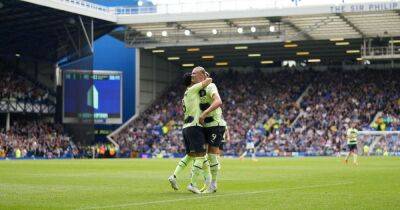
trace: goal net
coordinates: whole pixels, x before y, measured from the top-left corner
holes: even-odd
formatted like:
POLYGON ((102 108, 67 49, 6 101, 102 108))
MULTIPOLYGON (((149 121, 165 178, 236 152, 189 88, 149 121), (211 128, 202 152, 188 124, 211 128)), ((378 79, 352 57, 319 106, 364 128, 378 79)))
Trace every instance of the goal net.
POLYGON ((383 156, 400 156, 400 131, 360 131, 358 138, 358 154, 368 156, 370 155, 383 156))

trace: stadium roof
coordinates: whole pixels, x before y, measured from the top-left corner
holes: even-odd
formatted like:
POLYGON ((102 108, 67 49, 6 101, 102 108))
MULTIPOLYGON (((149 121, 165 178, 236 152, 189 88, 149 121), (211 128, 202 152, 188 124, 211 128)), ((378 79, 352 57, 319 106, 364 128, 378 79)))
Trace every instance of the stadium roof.
MULTIPOLYGON (((111 34, 126 42, 128 46, 148 49, 153 48, 163 51, 157 54, 181 65, 194 63, 199 65, 212 66, 219 62, 235 65, 250 65, 258 63, 271 64, 270 60, 303 60, 328 58, 332 60, 354 60, 360 57, 360 47, 364 38, 379 37, 400 37, 400 2, 380 0, 370 3, 362 1, 353 2, 349 0, 345 3, 333 5, 322 1, 315 5, 298 6, 290 1, 267 1, 255 0, 248 6, 238 5, 228 11, 224 5, 211 5, 197 2, 175 5, 163 5, 147 3, 141 6, 111 7, 94 4, 101 1, 63 0, 26 0, 22 1, 10 0, 0 10, 0 15, 2 26, 0 30, 0 43, 10 47, 1 49, 0 53, 23 51, 37 57, 48 57, 48 59, 57 59, 74 52, 86 44, 79 18, 81 16, 85 26, 90 26, 93 17, 96 37, 108 32, 118 24, 127 26, 126 30, 115 31, 111 34), (247 49, 234 49, 240 45, 246 46, 247 49), (188 51, 188 47, 196 50, 188 51)), ((228 0, 212 3, 217 4, 244 3, 237 0, 228 0)))
POLYGON ((130 36, 127 37, 128 44, 136 46, 147 46, 152 45, 156 46, 201 45, 240 43, 269 42, 286 41, 323 40, 337 38, 353 39, 357 38, 382 36, 383 37, 395 37, 400 35, 400 18, 399 11, 383 11, 379 12, 351 13, 320 14, 318 15, 305 15, 274 17, 263 17, 207 20, 172 22, 142 23, 144 24, 128 24, 128 30, 130 36), (189 30, 191 35, 185 35, 185 30, 189 30), (270 30, 271 25, 275 30, 270 30), (151 36, 146 35, 151 31, 151 36), (238 28, 243 31, 239 33, 238 28), (163 31, 167 36, 162 35, 163 31), (250 30, 254 26, 254 31, 250 30))
MULTIPOLYGON (((18 53, 22 56, 26 55, 38 59, 44 59, 54 62, 67 55, 69 55, 87 46, 87 44, 81 24, 79 19, 79 15, 65 11, 17 0, 0 0, 1 4, 0 13, 0 55, 10 55, 18 53)), ((94 28, 94 38, 98 37, 109 32, 116 27, 115 23, 93 18, 94 28)), ((91 22, 92 18, 87 16, 80 16, 86 29, 90 29, 91 22)))
POLYGON ((387 37, 400 37, 400 16, 398 11, 382 11, 380 12, 348 13, 322 14, 318 15, 306 15, 275 17, 268 17, 197 21, 136 24, 128 25, 128 34, 119 34, 120 38, 125 40, 130 46, 137 47, 164 49, 164 53, 158 53, 158 55, 169 58, 174 62, 181 65, 186 64, 209 66, 214 66, 218 63, 227 62, 229 66, 266 65, 272 65, 270 61, 295 60, 302 60, 317 59, 341 62, 346 60, 356 62, 361 56, 361 48, 364 38, 387 37), (247 46, 247 49, 236 50, 235 46, 247 46), (187 51, 188 48, 199 48, 198 51, 187 51), (185 35, 185 30, 190 30, 190 36, 185 35), (242 33, 237 32, 239 28, 243 29, 242 33), (151 32, 151 38, 146 34, 151 32), (273 32, 269 27, 274 27, 273 32), (164 32, 168 36, 162 36, 164 32), (206 56, 207 60, 201 57, 206 56))
POLYGON ((360 47, 362 44, 362 39, 349 39, 342 41, 350 43, 347 45, 337 45, 338 42, 327 40, 319 40, 283 42, 255 44, 206 45, 200 46, 155 48, 153 49, 143 49, 183 67, 190 67, 199 65, 207 67, 230 66, 268 66, 281 65, 281 61, 288 60, 292 60, 310 62, 319 62, 316 58, 323 62, 326 61, 341 63, 343 61, 348 61, 355 62, 360 56, 360 47))
MULTIPOLYGON (((321 1, 319 5, 299 6, 290 5, 282 8, 272 5, 267 5, 261 1, 253 1, 261 4, 256 7, 251 4, 249 8, 243 7, 228 9, 216 6, 210 9, 205 5, 182 5, 181 8, 197 6, 190 13, 181 9, 171 12, 167 9, 172 6, 158 5, 154 13, 136 14, 138 10, 121 9, 117 20, 118 24, 127 24, 126 34, 114 33, 115 37, 125 40, 128 45, 153 50, 159 55, 179 64, 215 66, 219 63, 237 66, 258 65, 272 65, 270 61, 293 60, 305 60, 315 62, 327 60, 340 62, 348 60, 354 62, 361 57, 361 46, 365 38, 386 37, 393 37, 397 39, 400 35, 400 2, 382 0, 378 2, 367 2, 363 1, 334 5, 321 1), (236 50, 235 46, 245 45, 248 49, 236 50), (188 51, 191 47, 196 50, 188 51)), ((145 11, 149 11, 144 8, 139 8, 145 11)))

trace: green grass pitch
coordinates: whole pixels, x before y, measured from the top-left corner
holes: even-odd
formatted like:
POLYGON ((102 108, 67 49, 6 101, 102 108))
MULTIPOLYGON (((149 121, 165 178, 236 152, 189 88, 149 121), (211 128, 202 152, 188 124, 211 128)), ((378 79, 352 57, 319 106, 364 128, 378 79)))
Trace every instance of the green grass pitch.
POLYGON ((189 167, 182 175, 179 181, 181 190, 175 192, 171 189, 167 179, 175 167, 178 159, 152 159, 148 160, 130 159, 98 160, 58 160, 0 161, 0 209, 21 209, 25 210, 40 209, 184 209, 328 209, 400 209, 400 157, 359 157, 360 166, 342 164, 343 158, 327 157, 316 157, 314 158, 264 158, 255 163, 250 160, 241 161, 237 159, 222 159, 222 169, 217 194, 197 195, 189 193, 186 189, 189 178, 189 167))

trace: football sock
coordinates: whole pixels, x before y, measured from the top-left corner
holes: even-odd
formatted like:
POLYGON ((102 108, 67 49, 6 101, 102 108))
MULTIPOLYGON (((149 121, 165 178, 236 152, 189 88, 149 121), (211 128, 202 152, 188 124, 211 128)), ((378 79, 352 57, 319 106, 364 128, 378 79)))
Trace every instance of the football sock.
POLYGON ((203 164, 203 174, 205 182, 205 185, 209 185, 209 184, 211 181, 210 164, 210 163, 208 159, 205 159, 204 163, 203 164))
POLYGON ((214 154, 208 154, 208 158, 210 163, 210 166, 211 178, 214 183, 217 179, 217 177, 219 169, 219 164, 220 164, 218 160, 218 155, 214 154))
POLYGON ((191 179, 191 183, 194 187, 198 187, 197 182, 198 178, 202 171, 203 164, 206 158, 204 157, 196 157, 193 164, 192 168, 191 179))
POLYGON ((191 163, 194 159, 194 158, 187 155, 185 155, 178 163, 178 165, 177 165, 175 170, 173 174, 176 179, 180 174, 187 166, 191 164, 191 163))

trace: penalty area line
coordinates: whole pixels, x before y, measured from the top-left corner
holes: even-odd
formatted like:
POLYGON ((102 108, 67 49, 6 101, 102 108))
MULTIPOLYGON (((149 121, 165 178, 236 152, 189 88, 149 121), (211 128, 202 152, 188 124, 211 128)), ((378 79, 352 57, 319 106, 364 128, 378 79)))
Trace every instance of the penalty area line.
POLYGON ((118 208, 121 208, 133 206, 143 206, 155 204, 168 203, 177 202, 181 201, 194 200, 208 198, 213 198, 224 197, 235 196, 248 195, 265 193, 269 193, 281 191, 294 190, 310 189, 315 188, 327 187, 344 185, 353 184, 353 182, 340 182, 338 183, 326 184, 316 185, 312 185, 299 187, 285 188, 278 188, 258 191, 242 192, 231 193, 223 194, 213 194, 199 195, 192 197, 175 199, 163 200, 144 202, 133 203, 129 203, 113 205, 101 206, 97 206, 78 208, 78 210, 103 209, 118 208))

